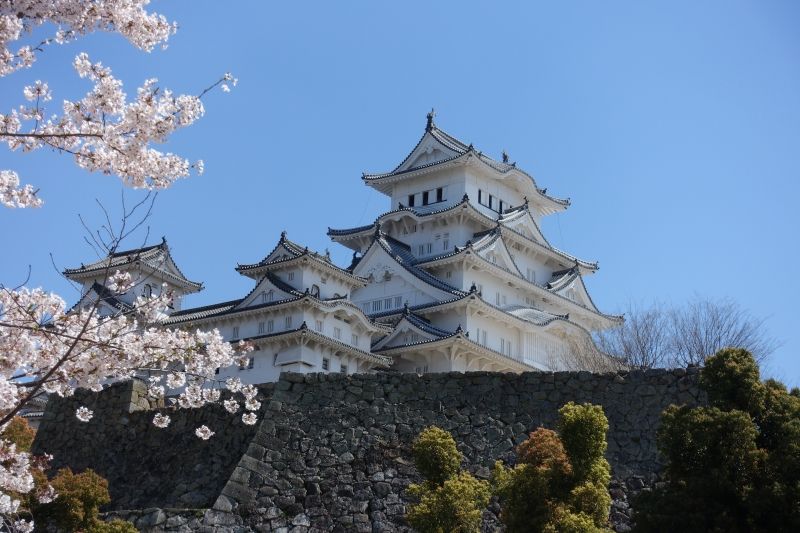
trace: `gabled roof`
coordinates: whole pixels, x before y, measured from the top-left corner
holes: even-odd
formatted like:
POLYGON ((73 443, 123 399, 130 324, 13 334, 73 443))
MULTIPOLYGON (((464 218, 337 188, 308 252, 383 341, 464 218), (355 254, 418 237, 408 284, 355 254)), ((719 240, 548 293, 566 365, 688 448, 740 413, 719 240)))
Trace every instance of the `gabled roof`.
POLYGON ((133 310, 134 306, 123 301, 117 297, 118 296, 105 286, 97 282, 94 282, 89 289, 70 310, 71 311, 79 309, 84 301, 93 293, 101 302, 120 312, 125 313, 133 310))
POLYGON ((373 350, 378 350, 388 345, 389 343, 403 332, 410 330, 415 331, 428 340, 445 338, 451 336, 454 332, 444 330, 434 326, 427 320, 411 312, 407 304, 403 310, 401 315, 394 325, 392 333, 382 338, 373 344, 373 350), (406 327, 403 327, 404 323, 406 327))
POLYGON ((388 355, 401 355, 406 351, 440 347, 455 344, 467 347, 471 350, 487 358, 509 367, 517 371, 536 370, 537 368, 514 358, 477 343, 469 338, 468 332, 463 331, 459 326, 455 332, 443 337, 436 336, 432 338, 407 344, 382 348, 373 348, 373 351, 379 352, 388 355))
POLYGON ((364 285, 366 280, 356 277, 349 271, 333 264, 328 254, 322 255, 289 240, 284 231, 275 247, 259 262, 252 264, 240 264, 236 267, 236 271, 244 275, 258 279, 269 270, 289 266, 306 260, 313 261, 315 265, 355 285, 364 285))
MULTIPOLYGON (((416 266, 417 261, 411 252, 409 246, 383 233, 378 224, 373 235, 373 242, 369 249, 364 253, 364 258, 370 253, 370 249, 376 246, 381 248, 400 266, 405 270, 421 281, 441 291, 454 295, 464 295, 466 293, 432 275, 423 269, 416 266)), ((357 268, 362 262, 360 259, 354 268, 357 268)))
POLYGON ((350 355, 383 366, 387 367, 391 365, 392 360, 388 357, 367 352, 355 347, 308 328, 305 320, 299 328, 245 338, 244 341, 252 342, 257 345, 264 342, 279 338, 284 339, 298 337, 306 337, 340 350, 346 351, 350 355))
POLYGON ((383 173, 364 173, 362 179, 368 184, 385 193, 389 191, 380 184, 385 181, 394 182, 397 178, 426 169, 473 159, 481 163, 495 172, 502 174, 514 173, 527 179, 541 198, 549 205, 552 210, 562 210, 569 206, 569 200, 556 198, 546 194, 546 189, 540 189, 531 175, 517 168, 515 163, 508 162, 508 158, 504 153, 503 161, 496 161, 474 148, 472 144, 467 144, 438 128, 434 122, 434 111, 428 114, 425 131, 418 142, 404 160, 391 171, 383 173), (436 147, 441 156, 432 161, 416 164, 420 157, 419 149, 424 145, 429 148, 436 147))
POLYGON ((114 252, 102 259, 87 265, 83 264, 77 268, 65 269, 63 273, 67 278, 74 280, 81 280, 106 272, 110 275, 116 270, 131 266, 138 266, 151 270, 154 275, 160 275, 164 280, 180 286, 189 292, 196 292, 202 290, 202 283, 190 281, 184 276, 173 259, 165 238, 162 238, 162 242, 156 245, 146 247, 114 252))
MULTIPOLYGON (((413 208, 404 206, 384 213, 378 216, 375 223, 348 229, 336 229, 328 228, 328 234, 333 240, 350 247, 347 241, 352 241, 361 245, 375 229, 377 225, 381 224, 385 219, 397 216, 409 216, 421 221, 431 217, 439 216, 450 213, 465 213, 483 225, 490 226, 487 231, 492 231, 500 222, 500 229, 519 242, 527 246, 531 246, 542 251, 563 264, 571 264, 577 261, 583 270, 589 274, 599 269, 598 263, 584 260, 562 251, 554 247, 545 239, 540 242, 507 225, 507 222, 516 221, 524 215, 530 219, 537 232, 541 235, 541 231, 534 219, 530 215, 527 203, 505 212, 499 220, 494 220, 477 210, 466 194, 460 202, 438 210, 426 212, 421 212, 413 208)), ((474 239, 482 236, 485 232, 474 233, 474 239)))

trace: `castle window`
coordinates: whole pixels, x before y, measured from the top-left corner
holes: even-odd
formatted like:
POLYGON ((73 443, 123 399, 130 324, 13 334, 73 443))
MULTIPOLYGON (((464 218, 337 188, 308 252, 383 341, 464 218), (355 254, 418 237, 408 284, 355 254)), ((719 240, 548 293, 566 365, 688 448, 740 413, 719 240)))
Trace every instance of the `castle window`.
POLYGON ((323 358, 322 361, 322 369, 327 371, 328 369, 329 371, 330 363, 330 362, 328 358, 323 358))
POLYGON ((391 298, 388 298, 384 299, 384 308, 387 309, 387 310, 392 308, 392 300, 391 298))
POLYGON ((482 196, 482 190, 479 189, 478 192, 478 203, 481 204, 482 204, 483 201, 482 196))
POLYGON ((247 367, 249 369, 253 369, 254 367, 254 357, 249 357, 247 367))
POLYGON ((443 247, 442 245, 443 250, 448 250, 449 248, 449 233, 445 233, 443 237, 443 247))
POLYGON ((382 304, 382 300, 376 300, 372 302, 372 313, 381 311, 382 304))
POLYGON ((398 296, 397 295, 394 299, 394 307, 397 308, 398 308, 402 306, 402 297, 398 296))
POLYGON ((498 210, 501 214, 503 211, 503 202, 501 199, 499 202, 499 206, 498 210))
POLYGON ((420 256, 424 255, 424 244, 420 244, 419 246, 418 244, 418 255, 420 256))
POLYGON ((262 303, 266 303, 267 301, 267 295, 265 291, 262 291, 261 294, 261 301, 262 303))
POLYGON ((323 321, 321 320, 316 320, 315 323, 315 327, 316 331, 321 332, 323 331, 323 321))
POLYGON ((436 189, 436 201, 438 202, 442 202, 443 200, 443 187, 442 189, 441 187, 436 189))
POLYGON ((351 344, 354 346, 358 346, 359 339, 358 335, 352 334, 351 337, 351 344))
POLYGON ((314 284, 313 283, 311 290, 311 295, 315 297, 319 297, 320 295, 320 289, 318 285, 314 284))
POLYGON ((144 296, 149 298, 150 297, 152 296, 152 286, 149 284, 145 284, 143 292, 144 296))
POLYGON ((286 317, 285 318, 285 328, 287 329, 291 328, 292 324, 292 316, 288 316, 286 317))
POLYGON ((447 279, 451 279, 452 277, 452 271, 447 271, 446 273, 446 277, 447 279))
POLYGON ((269 320, 268 322, 267 320, 267 332, 270 333, 274 331, 274 322, 273 320, 269 320))
POLYGON ((278 355, 276 352, 273 357, 273 366, 277 366, 277 361, 278 355))
POLYGON ((263 322, 259 322, 258 327, 258 333, 260 334, 264 334, 265 332, 265 322, 261 321, 263 322))
POLYGON ((290 281, 294 280, 294 275, 295 275, 294 271, 290 271, 288 274, 288 280, 290 281))
POLYGON ((414 207, 415 205, 415 196, 414 194, 410 194, 408 197, 408 206, 410 207, 414 207))
POLYGON ((341 329, 338 327, 334 327, 334 338, 338 340, 342 339, 341 338, 341 329))
POLYGON ((496 295, 496 305, 499 306, 501 302, 501 296, 499 292, 497 292, 496 295))
POLYGON ((340 372, 343 374, 347 374, 348 370, 348 369, 347 365, 342 364, 340 367, 340 372))
POLYGON ((424 191, 422 194, 422 202, 423 206, 426 205, 428 205, 429 201, 429 193, 428 191, 424 191))
POLYGON ((233 329, 232 334, 232 338, 234 339, 238 339, 239 337, 239 326, 234 326, 233 329))
POLYGON ((272 302, 274 298, 274 291, 270 290, 267 294, 267 301, 272 302))
POLYGON ((430 254, 432 253, 432 243, 427 243, 427 253, 430 254))

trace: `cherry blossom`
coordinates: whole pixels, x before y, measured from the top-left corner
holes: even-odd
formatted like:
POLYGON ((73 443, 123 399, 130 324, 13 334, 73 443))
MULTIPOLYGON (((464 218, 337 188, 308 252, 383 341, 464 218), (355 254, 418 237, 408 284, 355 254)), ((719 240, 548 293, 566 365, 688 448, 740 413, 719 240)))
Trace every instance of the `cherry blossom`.
POLYGON ((164 415, 158 412, 153 419, 153 425, 159 428, 166 428, 170 424, 171 420, 168 415, 164 415))
MULTIPOLYGON (((78 166, 89 171, 117 175, 128 187, 158 189, 170 186, 175 180, 189 176, 192 169, 201 175, 204 169, 203 161, 191 162, 181 156, 156 149, 153 145, 162 144, 178 129, 191 125, 205 113, 201 98, 219 84, 225 93, 239 81, 228 72, 198 95, 177 94, 158 86, 156 79, 148 79, 137 89, 135 98, 129 100, 120 81, 112 75, 111 69, 99 62, 93 62, 85 52, 75 56, 73 66, 78 76, 91 82, 93 86, 82 99, 63 101, 58 115, 44 105, 54 98, 49 83, 39 80, 23 89, 23 98, 32 105, 22 105, 5 113, 0 110, 0 138, 10 149, 26 152, 47 147, 72 156, 78 166)), ((117 32, 138 48, 150 52, 157 44, 165 45, 177 26, 161 15, 145 11, 150 0, 16 0, 12 2, 0 2, 0 78, 33 65, 37 55, 53 43, 61 44, 98 30, 117 32), (48 22, 57 28, 52 37, 13 49, 14 43, 29 36, 34 29, 48 22)), ((0 203, 8 207, 39 207, 42 203, 32 185, 19 186, 19 175, 7 169, 0 177, 0 203)))
POLYGON ((254 425, 257 421, 257 416, 253 413, 246 413, 242 415, 242 420, 244 424, 249 425, 254 425))
POLYGON ((80 406, 76 411, 76 418, 82 422, 86 422, 90 421, 94 414, 92 410, 90 410, 84 406, 80 406))
POLYGON ((212 431, 205 425, 202 425, 195 430, 196 437, 197 436, 203 440, 207 440, 216 433, 212 431))
POLYGON ((223 403, 224 407, 229 413, 234 414, 239 410, 240 406, 240 405, 237 401, 233 400, 225 400, 223 403))

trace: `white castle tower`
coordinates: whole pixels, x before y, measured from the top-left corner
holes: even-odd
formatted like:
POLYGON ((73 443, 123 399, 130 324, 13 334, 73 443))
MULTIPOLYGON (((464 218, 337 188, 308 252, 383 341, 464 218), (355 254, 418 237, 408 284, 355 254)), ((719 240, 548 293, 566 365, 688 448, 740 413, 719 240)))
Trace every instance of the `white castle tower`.
POLYGON ((371 346, 373 353, 391 357, 396 370, 408 372, 436 372, 482 370, 511 371, 558 369, 576 346, 592 346, 590 332, 619 324, 621 317, 604 314, 593 304, 582 278, 597 271, 598 264, 581 260, 551 246, 538 226, 541 217, 567 209, 569 201, 552 197, 504 154, 499 162, 437 128, 432 111, 421 139, 404 160, 392 172, 362 175, 364 183, 389 197, 391 210, 379 216, 373 224, 349 229, 329 229, 328 235, 335 241, 354 250, 354 260, 349 270, 370 283, 353 291, 350 299, 375 321, 392 326, 392 332, 371 346))
POLYGON ((510 372, 562 369, 574 349, 594 348, 590 332, 619 324, 622 318, 601 313, 590 299, 582 278, 597 271, 597 264, 581 260, 551 246, 539 229, 540 218, 566 209, 570 202, 552 197, 504 154, 498 162, 438 129, 430 112, 424 134, 408 156, 390 173, 363 175, 363 182, 390 197, 390 210, 379 216, 373 224, 349 229, 328 229, 331 239, 355 251, 349 268, 335 266, 329 257, 290 241, 284 231, 276 245, 259 263, 238 265, 236 271, 254 281, 253 289, 241 298, 192 309, 181 309, 182 296, 200 290, 202 286, 185 278, 173 261, 165 240, 159 245, 116 253, 98 262, 65 271, 67 276, 84 284, 81 306, 100 298, 104 314, 130 311, 135 297, 159 289, 164 282, 174 296, 174 309, 163 326, 219 331, 228 342, 249 341, 257 347, 247 362, 217 371, 221 379, 234 375, 246 383, 275 382, 282 371, 351 373, 383 370, 419 373, 486 370, 510 372), (129 295, 113 296, 103 283, 115 269, 130 271, 139 282, 129 295))

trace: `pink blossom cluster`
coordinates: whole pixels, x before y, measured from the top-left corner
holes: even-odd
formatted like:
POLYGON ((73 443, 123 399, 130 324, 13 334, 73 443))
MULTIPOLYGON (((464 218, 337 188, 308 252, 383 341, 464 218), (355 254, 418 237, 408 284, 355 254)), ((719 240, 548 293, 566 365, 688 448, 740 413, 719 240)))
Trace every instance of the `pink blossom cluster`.
MULTIPOLYGON (((221 388, 226 388, 234 395, 240 396, 248 411, 242 419, 245 424, 255 424, 260 403, 256 399, 258 391, 251 385, 242 385, 237 379, 221 383, 214 380, 216 368, 233 365, 242 354, 252 350, 252 346, 242 343, 235 346, 223 340, 218 331, 188 331, 163 328, 160 324, 171 297, 166 287, 159 296, 139 297, 133 312, 107 317, 97 316, 95 307, 68 310, 59 296, 36 289, 0 289, 0 353, 5 354, 0 360, 0 423, 4 424, 40 390, 63 396, 71 396, 78 387, 99 391, 106 384, 149 374, 149 394, 161 399, 169 392, 177 395, 176 408, 194 408, 221 401, 221 388)), ((13 444, 0 439, 0 513, 7 524, 12 524, 8 517, 15 514, 19 503, 8 495, 8 491, 24 493, 33 489, 29 454, 17 452, 13 444)), ((108 278, 118 290, 129 290, 130 276, 116 273, 108 278)), ((94 412, 83 405, 76 410, 76 419, 89 423, 93 418, 94 412)), ((170 416, 159 412, 153 419, 155 427, 164 428, 170 424, 170 416)), ((215 433, 202 425, 195 433, 205 441, 215 433)))
POLYGON ((176 23, 171 23, 162 15, 146 12, 145 7, 150 0, 93 0, 89 2, 81 0, 15 0, 11 2, 0 2, 0 76, 5 76, 19 69, 31 67, 36 58, 36 53, 52 42, 62 43, 99 30, 119 33, 140 50, 150 51, 158 44, 164 45, 177 28, 176 23), (36 28, 48 23, 54 25, 56 30, 53 36, 35 45, 25 45, 13 50, 13 44, 32 32, 36 28))
MULTIPOLYGON (((230 91, 229 82, 235 85, 237 81, 228 73, 199 95, 179 95, 158 86, 156 79, 148 79, 137 90, 135 98, 129 100, 119 80, 113 76, 109 68, 81 53, 72 63, 79 76, 92 82, 93 88, 80 100, 64 100, 58 114, 44 106, 52 97, 49 85, 39 80, 22 90, 27 103, 0 115, 0 137, 11 149, 26 152, 47 147, 72 155, 77 165, 83 169, 119 176, 126 185, 135 188, 155 189, 169 187, 175 180, 189 176, 192 169, 201 175, 204 166, 202 161, 192 162, 178 155, 156 149, 154 145, 166 142, 170 134, 193 123, 205 114, 201 97, 218 84, 225 93, 230 91)), ((36 53, 52 42, 61 43, 97 30, 118 32, 140 49, 150 51, 157 43, 165 44, 177 27, 162 16, 144 10, 150 0, 16 0, 12 2, 0 2, 0 77, 32 65, 36 53), (50 22, 58 28, 54 37, 34 46, 27 45, 13 51, 9 47, 36 27, 50 22)), ((0 203, 8 207, 38 207, 42 203, 31 185, 20 187, 17 173, 5 170, 0 177, 0 203)))

